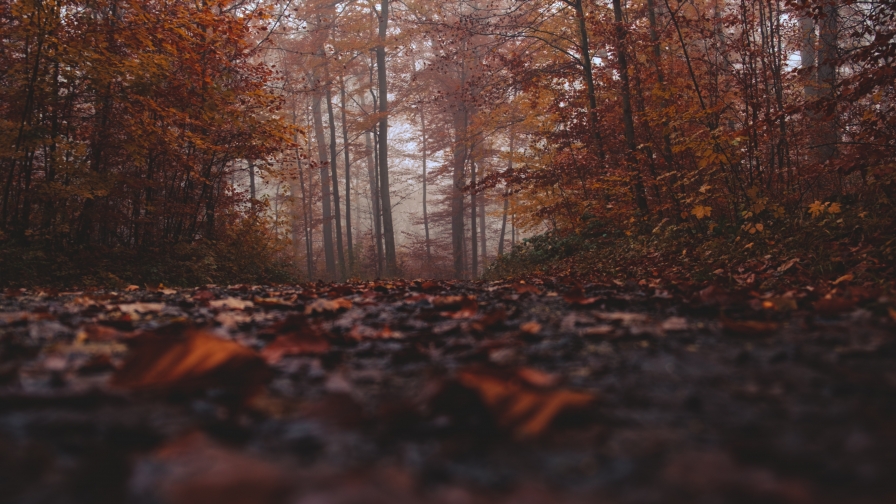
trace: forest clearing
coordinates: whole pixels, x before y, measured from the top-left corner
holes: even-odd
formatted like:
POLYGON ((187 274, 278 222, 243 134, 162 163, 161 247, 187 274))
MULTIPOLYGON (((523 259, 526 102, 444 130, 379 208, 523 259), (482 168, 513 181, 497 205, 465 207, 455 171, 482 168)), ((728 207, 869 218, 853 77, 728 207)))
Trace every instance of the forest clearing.
POLYGON ((887 503, 896 501, 896 176, 896 5, 893 0, 457 0, 0 0, 0 502, 25 503, 566 503, 887 503))

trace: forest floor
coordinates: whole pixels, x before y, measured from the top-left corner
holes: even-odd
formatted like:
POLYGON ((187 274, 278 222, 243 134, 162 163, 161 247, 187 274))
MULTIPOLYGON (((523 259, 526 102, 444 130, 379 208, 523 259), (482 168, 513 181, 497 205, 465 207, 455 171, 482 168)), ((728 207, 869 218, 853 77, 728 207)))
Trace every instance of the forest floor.
POLYGON ((844 301, 791 293, 761 296, 709 287, 687 292, 647 286, 583 285, 536 277, 523 283, 382 282, 265 287, 248 286, 77 292, 8 290, 0 299, 0 501, 18 503, 209 503, 224 504, 572 502, 647 503, 683 502, 896 503, 896 312, 893 299, 877 294, 844 301))

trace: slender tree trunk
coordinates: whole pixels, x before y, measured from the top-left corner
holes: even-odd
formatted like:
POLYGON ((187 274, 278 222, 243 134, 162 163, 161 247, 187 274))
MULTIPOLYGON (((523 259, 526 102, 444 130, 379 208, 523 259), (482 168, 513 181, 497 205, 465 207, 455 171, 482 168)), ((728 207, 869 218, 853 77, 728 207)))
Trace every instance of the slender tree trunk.
POLYGON ((349 275, 354 275, 354 256, 352 231, 351 194, 351 167, 348 136, 348 129, 346 117, 346 99, 345 82, 344 77, 340 74, 341 114, 342 138, 344 159, 345 177, 345 210, 346 234, 348 254, 348 265, 349 275))
POLYGON ((484 271, 488 263, 487 252, 487 243, 486 214, 486 197, 484 191, 478 199, 479 203, 479 213, 480 247, 480 251, 482 270, 484 271))
MULTIPOLYGON (((817 78, 819 96, 826 97, 832 95, 836 82, 836 59, 838 58, 839 2, 827 2, 823 8, 824 16, 820 25, 817 78)), ((839 138, 836 116, 822 118, 822 130, 819 140, 818 157, 820 162, 828 161, 835 155, 839 138)))
MULTIPOLYGON (((504 246, 509 206, 509 192, 507 188, 505 188, 503 198, 503 207, 502 222, 497 253, 500 258, 504 253, 504 246)), ((515 133, 513 127, 511 126, 510 131, 509 148, 508 167, 507 169, 509 174, 513 169, 513 161, 515 138, 515 133)))
POLYGON ((428 154, 426 125, 424 112, 421 106, 420 111, 422 138, 423 173, 422 174, 422 203, 423 217, 425 236, 425 240, 427 263, 431 265, 432 261, 429 225, 427 203, 427 158, 428 154))
MULTIPOLYGON (((367 130, 364 134, 364 138, 370 191, 372 227, 376 253, 376 275, 380 276, 382 272, 383 256, 381 236, 380 206, 378 182, 378 164, 375 145, 371 138, 371 131, 367 130)), ((366 97, 362 93, 361 98, 361 105, 362 109, 366 107, 366 97)))
POLYGON ((327 279, 334 280, 337 276, 334 256, 330 194, 331 187, 330 185, 329 162, 323 127, 321 104, 321 97, 319 92, 315 92, 312 101, 312 110, 315 135, 320 163, 320 170, 322 202, 323 237, 327 279))
POLYGON ((635 201, 640 213, 646 216, 648 212, 647 200, 644 187, 636 161, 637 144, 635 139, 633 115, 631 101, 631 90, 626 51, 626 30, 623 24, 623 16, 621 4, 621 0, 613 0, 614 18, 616 25, 617 58, 619 66, 624 133, 627 149, 626 163, 634 179, 633 189, 635 201))
POLYGON ((328 118, 328 124, 330 136, 329 150, 330 154, 330 169, 332 180, 332 186, 333 202, 336 237, 336 252, 338 261, 339 273, 339 279, 343 281, 346 279, 346 266, 342 234, 342 226, 337 164, 336 133, 336 129, 332 98, 331 85, 329 73, 329 65, 325 65, 326 77, 326 87, 325 94, 328 118))
POLYGON ((379 95, 379 111, 381 115, 379 123, 380 193, 381 193, 386 266, 386 277, 393 277, 398 274, 390 192, 388 168, 388 84, 387 80, 385 43, 388 26, 389 6, 389 0, 381 0, 381 6, 379 16, 379 43, 376 48, 379 95))
POLYGON ((377 267, 377 276, 385 276, 385 256, 383 244, 382 221, 382 204, 380 196, 379 141, 377 126, 374 126, 373 132, 374 142, 374 158, 375 158, 373 178, 374 190, 374 200, 376 203, 376 213, 374 217, 377 233, 376 232, 377 267))
POLYGON ((249 163, 248 169, 250 185, 250 202, 252 210, 254 211, 256 206, 256 193, 255 172, 255 168, 254 163, 249 163))
POLYGON ((605 155, 603 150, 602 141, 598 125, 596 95, 592 66, 592 56, 590 50, 586 19, 584 9, 583 0, 575 0, 571 4, 575 11, 579 36, 579 50, 581 54, 584 80, 586 85, 587 100, 589 123, 592 139, 594 151, 603 159, 605 155))
POLYGON ((515 213, 514 213, 512 214, 511 215, 511 246, 512 248, 516 246, 517 240, 517 236, 515 224, 515 213))
POLYGON ((471 211, 470 215, 471 231, 471 279, 478 278, 479 252, 477 246, 477 195, 475 191, 475 187, 477 182, 477 169, 475 161, 471 160, 471 211))

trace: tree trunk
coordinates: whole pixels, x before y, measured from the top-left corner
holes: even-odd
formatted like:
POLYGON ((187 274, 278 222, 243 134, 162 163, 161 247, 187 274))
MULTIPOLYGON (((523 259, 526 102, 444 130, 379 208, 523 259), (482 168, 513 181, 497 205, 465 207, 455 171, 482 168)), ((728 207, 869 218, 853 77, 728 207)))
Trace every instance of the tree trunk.
POLYGON ((330 196, 330 186, 329 163, 323 128, 320 92, 316 91, 312 99, 312 110, 315 136, 320 164, 322 203, 323 237, 327 280, 334 280, 337 276, 333 246, 332 223, 330 196))
MULTIPOLYGON (((509 205, 509 192, 507 188, 505 188, 503 199, 503 207, 502 222, 497 253, 500 258, 504 253, 504 245, 509 205)), ((513 127, 511 125, 510 132, 508 165, 508 174, 513 170, 513 158, 515 138, 513 127)))
MULTIPOLYGON (((838 37, 839 23, 838 18, 839 14, 838 7, 835 2, 829 2, 824 5, 823 10, 824 17, 820 26, 817 79, 818 83, 818 95, 826 97, 832 95, 836 82, 836 60, 838 56, 838 37)), ((818 162, 826 162, 835 155, 839 136, 835 116, 819 118, 822 122, 821 133, 818 143, 818 162)))
POLYGON ((470 218, 471 226, 471 279, 478 278, 479 252, 477 246, 477 195, 475 191, 475 187, 477 182, 477 170, 475 161, 471 160, 471 220, 470 218))
POLYGON ((346 119, 346 94, 344 77, 340 74, 341 114, 341 118, 343 147, 345 176, 345 209, 346 235, 348 254, 348 265, 349 275, 354 275, 354 258, 351 210, 351 168, 349 148, 347 120, 346 119))
POLYGON ((594 151, 603 159, 605 155, 603 150, 601 137, 598 126, 596 95, 593 74, 590 48, 583 2, 583 0, 575 0, 571 5, 573 6, 577 20, 577 25, 579 33, 579 50, 582 56, 583 75, 586 86, 588 112, 589 122, 593 144, 594 151))
POLYGON ((488 263, 487 254, 487 244, 486 215, 486 199, 484 191, 478 199, 479 203, 479 213, 480 247, 481 262, 483 271, 484 271, 488 263))
POLYGON ((631 101, 631 90, 626 51, 626 30, 623 24, 623 16, 621 4, 621 0, 612 0, 616 29, 617 56, 620 78, 624 134, 627 148, 626 163, 634 179, 633 189, 635 202, 640 213, 646 216, 648 212, 645 190, 636 161, 637 144, 635 139, 633 115, 631 101))
POLYGON ((454 136, 453 161, 453 176, 451 194, 451 221, 452 251, 454 266, 454 273, 455 279, 463 279, 465 270, 464 219, 464 199, 462 189, 464 185, 464 170, 467 156, 466 141, 467 113, 465 107, 462 103, 458 110, 454 111, 454 136))
POLYGON ((336 239, 336 248, 339 270, 339 279, 343 281, 346 279, 346 266, 342 235, 342 228, 337 165, 336 130, 332 100, 331 85, 329 73, 329 65, 325 65, 326 77, 326 88, 325 93, 328 117, 328 124, 330 136, 329 150, 330 154, 330 169, 332 181, 333 206, 335 215, 336 239))
POLYGON ((422 138, 423 173, 422 174, 422 203, 423 217, 425 236, 425 240, 427 263, 431 265, 432 261, 429 225, 427 203, 427 158, 428 154, 427 147, 427 134, 425 116, 421 106, 420 111, 422 138))
POLYGON ((380 189, 382 204, 384 243, 385 241, 386 277, 393 277, 398 274, 394 232, 393 227, 388 168, 388 88, 386 66, 385 40, 388 26, 389 0, 381 0, 381 5, 379 19, 379 43, 376 48, 379 95, 379 110, 380 114, 379 129, 380 189))

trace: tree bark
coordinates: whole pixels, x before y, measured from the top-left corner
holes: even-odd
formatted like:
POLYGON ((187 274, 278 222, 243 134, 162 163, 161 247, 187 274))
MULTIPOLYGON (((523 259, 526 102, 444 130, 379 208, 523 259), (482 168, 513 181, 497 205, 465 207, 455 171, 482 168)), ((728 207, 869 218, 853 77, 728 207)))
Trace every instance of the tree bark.
POLYGON ((392 277, 397 275, 397 263, 388 172, 388 84, 387 79, 385 42, 388 26, 389 0, 381 0, 381 6, 379 14, 379 43, 376 48, 379 95, 379 111, 381 115, 379 122, 379 147, 380 193, 382 202, 383 228, 385 247, 385 276, 392 277))
POLYGON ((626 163, 634 179, 633 184, 634 199, 639 212, 643 215, 647 215, 648 209, 645 190, 636 161, 637 144, 635 139, 633 115, 631 101, 631 90, 625 44, 627 35, 623 22, 623 16, 621 4, 621 0, 612 0, 616 28, 617 58, 619 67, 624 134, 626 145, 626 163))
POLYGON ((477 195, 475 191, 475 187, 477 182, 477 169, 475 161, 471 159, 471 191, 470 195, 471 201, 471 217, 470 221, 471 225, 471 279, 478 278, 479 255, 477 238, 477 195))
POLYGON ((451 195, 451 220, 452 250, 455 279, 463 279, 465 270, 464 219, 464 198, 462 189, 464 185, 464 171, 467 155, 466 141, 467 113, 465 105, 460 103, 454 113, 453 177, 451 195))
POLYGON ((331 85, 329 71, 329 64, 325 65, 326 77, 326 88, 325 93, 328 118, 328 124, 330 136, 329 150, 330 154, 330 169, 332 180, 333 205, 335 216, 334 216, 336 232, 336 252, 338 261, 339 273, 339 279, 343 281, 346 279, 346 266, 342 235, 342 228, 337 164, 336 131, 335 120, 332 99, 331 85))
MULTIPOLYGON (((509 196, 507 188, 505 188, 503 199, 503 207, 502 222, 498 246, 498 258, 504 254, 504 245, 509 205, 509 196)), ((508 166, 508 173, 512 171, 513 167, 513 158, 515 138, 515 133, 513 128, 511 125, 510 132, 508 166)))
POLYGON ((592 140, 594 149, 602 160, 605 156, 603 149, 602 142, 598 126, 596 94, 591 60, 592 56, 590 51, 585 12, 584 11, 583 0, 575 0, 572 2, 566 2, 573 7, 576 15, 579 34, 579 50, 582 56, 583 76, 585 81, 588 104, 588 114, 592 140))
POLYGON ((422 138, 422 152, 423 162, 422 185, 422 204, 426 251, 427 263, 432 264, 431 246, 427 204, 427 158, 428 154, 427 145, 427 134, 425 116, 421 106, 420 111, 422 138))
POLYGON ((345 82, 344 77, 340 74, 341 114, 342 138, 344 159, 345 177, 345 209, 346 235, 348 254, 348 265, 349 275, 354 275, 354 255, 352 230, 351 195, 351 168, 348 135, 348 129, 346 117, 346 99, 345 82))
POLYGON ((321 188, 322 198, 322 209, 324 248, 327 280, 334 280, 337 276, 334 254, 332 227, 332 216, 331 212, 329 162, 323 127, 320 92, 316 91, 312 99, 312 111, 315 135, 320 165, 321 188))

